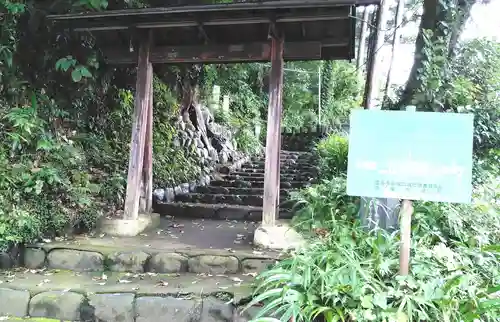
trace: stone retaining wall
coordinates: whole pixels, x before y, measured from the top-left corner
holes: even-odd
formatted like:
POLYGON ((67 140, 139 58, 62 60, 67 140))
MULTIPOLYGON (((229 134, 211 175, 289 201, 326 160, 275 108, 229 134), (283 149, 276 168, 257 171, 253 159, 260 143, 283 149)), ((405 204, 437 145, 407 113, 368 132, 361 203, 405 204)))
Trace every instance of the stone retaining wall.
POLYGON ((245 256, 237 254, 232 255, 210 254, 191 254, 184 252, 173 252, 169 253, 161 252, 127 251, 121 251, 111 252, 107 254, 95 251, 57 248, 46 250, 42 248, 29 247, 24 251, 23 262, 24 266, 31 269, 36 269, 46 267, 50 269, 60 269, 81 272, 90 271, 105 271, 139 273, 149 272, 158 273, 182 273, 186 272, 202 274, 229 274, 255 272, 263 271, 268 265, 275 263, 276 259, 264 256, 245 256))
POLYGON ((210 172, 201 175, 198 181, 183 183, 177 186, 164 188, 159 188, 154 190, 153 195, 153 200, 156 202, 171 202, 175 201, 175 196, 181 196, 186 195, 196 190, 196 188, 205 186, 210 185, 213 178, 211 174, 215 170, 221 173, 228 173, 235 170, 240 168, 243 164, 249 161, 251 159, 248 157, 242 157, 231 164, 217 164, 214 168, 210 168, 210 172))
POLYGON ((200 297, 200 294, 194 295, 174 295, 160 296, 152 294, 118 293, 92 294, 85 294, 69 291, 47 291, 33 294, 26 290, 18 290, 6 288, 0 288, 0 316, 6 316, 22 318, 28 316, 33 317, 57 319, 63 321, 147 322, 166 321, 184 322, 199 321, 233 321, 233 314, 237 307, 227 303, 232 295, 213 294, 200 297))

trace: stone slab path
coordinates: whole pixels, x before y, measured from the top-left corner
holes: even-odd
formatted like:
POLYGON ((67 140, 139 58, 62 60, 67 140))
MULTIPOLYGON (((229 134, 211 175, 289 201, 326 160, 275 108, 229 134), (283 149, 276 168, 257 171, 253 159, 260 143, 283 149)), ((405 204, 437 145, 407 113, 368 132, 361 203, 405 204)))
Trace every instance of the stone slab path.
POLYGON ((78 273, 56 270, 34 270, 18 269, 1 272, 0 277, 0 320, 16 320, 8 316, 25 317, 53 318, 65 321, 104 321, 108 322, 159 321, 229 321, 236 308, 234 304, 250 294, 249 284, 253 276, 243 274, 236 276, 201 274, 188 274, 184 275, 168 274, 97 273, 78 273))
POLYGON ((280 258, 283 254, 255 249, 251 243, 256 222, 197 220, 162 218, 161 226, 137 237, 119 238, 102 235, 78 236, 70 240, 49 241, 27 246, 20 260, 22 268, 11 268, 0 272, 0 321, 15 321, 14 317, 22 318, 28 316, 59 321, 93 321, 108 322, 139 321, 143 322, 170 321, 205 321, 215 322, 232 321, 232 316, 239 308, 240 301, 251 295, 250 283, 257 273, 280 258))

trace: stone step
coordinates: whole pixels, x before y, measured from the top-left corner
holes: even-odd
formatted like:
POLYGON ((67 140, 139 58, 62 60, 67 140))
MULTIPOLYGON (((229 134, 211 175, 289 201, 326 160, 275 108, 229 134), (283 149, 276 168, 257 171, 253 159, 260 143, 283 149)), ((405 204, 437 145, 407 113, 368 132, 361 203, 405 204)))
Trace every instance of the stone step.
MULTIPOLYGON (((282 165, 284 164, 280 165, 280 171, 289 170, 295 170, 307 172, 317 172, 319 168, 310 164, 302 165, 282 165)), ((265 167, 264 163, 247 163, 242 166, 242 169, 262 169, 262 171, 265 167)))
MULTIPOLYGON (((220 176, 225 180, 234 181, 249 181, 264 182, 264 178, 265 178, 264 174, 248 173, 238 174, 230 173, 232 174, 220 176)), ((281 181, 300 181, 309 182, 312 180, 311 176, 293 175, 280 174, 281 181)))
MULTIPOLYGON (((264 192, 264 188, 237 188, 231 187, 209 186, 203 186, 201 187, 197 187, 195 191, 196 193, 219 194, 242 195, 258 195, 262 196, 264 192)), ((291 189, 280 189, 280 196, 284 197, 290 195, 291 189)))
MULTIPOLYGON (((263 205, 263 195, 248 195, 214 194, 208 194, 190 193, 185 195, 180 195, 176 197, 176 202, 189 203, 218 204, 237 205, 242 205, 255 206, 259 207, 263 205)), ((280 207, 284 209, 289 209, 293 206, 294 202, 280 196, 280 207)))
MULTIPOLYGON (((307 180, 312 177, 316 177, 317 176, 310 174, 312 173, 299 173, 301 172, 293 173, 286 173, 280 172, 281 179, 282 178, 291 178, 292 181, 299 181, 302 179, 307 180)), ((233 176, 245 178, 249 178, 253 177, 258 178, 263 178, 265 174, 265 172, 264 171, 260 172, 255 172, 237 171, 233 171, 228 174, 229 176, 233 176)))
MULTIPOLYGON (((85 273, 77 274, 68 271, 50 270, 20 270, 11 272, 3 271, 2 281, 6 280, 0 289, 0 316, 7 321, 19 321, 26 317, 30 317, 29 321, 76 321, 104 321, 143 322, 172 321, 184 322, 191 321, 209 321, 220 322, 233 320, 233 312, 243 300, 251 295, 250 283, 253 276, 240 274, 236 275, 210 275, 188 274, 184 275, 162 274, 85 273)), ((242 316, 247 320, 252 319, 252 310, 242 316)))
MULTIPOLYGON (((305 166, 309 166, 316 163, 315 161, 307 160, 301 160, 303 159, 297 160, 290 159, 288 160, 280 160, 280 165, 283 166, 294 166, 298 167, 305 166)), ((247 162, 252 164, 264 166, 265 164, 265 160, 260 159, 258 160, 254 160, 247 162)))
MULTIPOLYGON (((172 203, 157 203, 154 208, 156 213, 163 215, 172 216, 176 218, 198 218, 214 220, 230 220, 243 221, 260 222, 262 219, 262 207, 254 206, 233 205, 223 204, 186 203, 176 202, 172 203)), ((278 218, 283 219, 292 219, 292 214, 288 211, 284 210, 280 210, 278 218)))
MULTIPOLYGON (((304 155, 286 154, 284 155, 280 155, 280 160, 285 161, 291 160, 300 161, 313 161, 317 160, 317 156, 313 155, 304 155)), ((256 156, 251 158, 252 161, 265 161, 265 156, 256 156)))
MULTIPOLYGON (((302 175, 306 176, 315 177, 317 176, 317 172, 313 171, 309 171, 297 169, 285 168, 286 169, 281 168, 280 170, 280 174, 291 175, 302 175)), ((249 174, 247 173, 253 174, 251 173, 257 174, 264 175, 265 171, 263 168, 240 168, 242 169, 235 170, 229 173, 230 174, 249 174)))
MULTIPOLYGON (((264 183, 262 179, 261 181, 255 179, 251 181, 235 180, 231 181, 227 180, 215 180, 210 183, 212 186, 227 187, 251 188, 263 188, 264 183)), ((311 182, 305 181, 280 181, 280 188, 287 188, 287 189, 291 188, 298 189, 306 187, 311 185, 311 182)))

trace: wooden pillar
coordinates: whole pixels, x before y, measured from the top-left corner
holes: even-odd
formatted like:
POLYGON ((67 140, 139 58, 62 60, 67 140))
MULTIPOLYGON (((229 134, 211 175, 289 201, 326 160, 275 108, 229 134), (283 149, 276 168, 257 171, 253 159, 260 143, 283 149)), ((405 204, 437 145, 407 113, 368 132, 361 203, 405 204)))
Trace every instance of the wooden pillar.
POLYGON ((148 67, 148 90, 147 94, 149 97, 147 115, 145 146, 143 166, 141 190, 141 198, 139 211, 143 213, 151 213, 152 209, 153 180, 153 170, 152 166, 153 152, 153 81, 152 83, 153 69, 151 62, 148 67))
POLYGON ((274 226, 276 218, 277 198, 280 185, 279 167, 280 153, 280 141, 281 135, 280 122, 282 107, 283 71, 283 39, 274 35, 271 39, 271 67, 269 89, 269 97, 266 144, 266 154, 264 184, 263 217, 263 226, 274 226))
POLYGON ((135 101, 134 118, 132 126, 132 132, 130 148, 130 153, 127 183, 126 196, 124 208, 124 219, 133 220, 138 218, 140 197, 142 191, 146 190, 146 182, 143 183, 144 163, 146 148, 146 136, 148 124, 149 112, 151 108, 149 91, 152 81, 152 70, 149 57, 150 56, 151 36, 150 32, 148 37, 144 37, 139 49, 138 56, 138 62, 135 101))

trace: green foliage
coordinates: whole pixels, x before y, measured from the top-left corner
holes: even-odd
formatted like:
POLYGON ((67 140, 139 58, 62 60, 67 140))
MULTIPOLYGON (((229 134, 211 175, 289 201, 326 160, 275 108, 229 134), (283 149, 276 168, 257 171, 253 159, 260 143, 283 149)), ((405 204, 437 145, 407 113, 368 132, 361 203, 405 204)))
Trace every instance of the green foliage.
POLYGON ((323 178, 330 178, 345 175, 347 174, 348 148, 348 140, 346 137, 335 134, 331 134, 326 138, 317 143, 316 149, 319 156, 319 164, 323 178))
POLYGON ((304 231, 320 228, 328 227, 331 218, 340 218, 344 221, 355 217, 359 209, 359 203, 356 198, 349 196, 345 193, 346 187, 346 178, 332 178, 328 180, 325 180, 320 184, 315 185, 296 192, 292 193, 291 198, 295 203, 294 209, 295 213, 293 221, 296 227, 304 231))
POLYGON ((302 192, 300 196, 305 202, 300 214, 304 218, 310 218, 308 227, 322 237, 312 240, 309 246, 258 276, 255 297, 249 306, 259 302, 264 303, 259 316, 273 316, 282 321, 333 321, 468 321, 497 321, 500 316, 500 300, 493 294, 499 290, 500 273, 498 269, 500 262, 498 204, 489 204, 479 198, 473 206, 456 206, 427 203, 416 203, 412 244, 411 275, 406 277, 398 276, 399 246, 397 233, 391 234, 381 231, 368 231, 362 228, 356 218, 356 201, 344 195, 345 187, 338 178, 302 192))
POLYGON ((153 138, 154 143, 153 148, 153 168, 154 178, 156 185, 174 185, 197 180, 201 171, 200 165, 194 151, 182 149, 174 146, 174 138, 178 130, 174 125, 173 121, 180 115, 180 108, 174 93, 163 83, 159 79, 155 77, 154 81, 153 94, 155 101, 154 109, 155 113, 154 117, 153 138))
POLYGON ((67 56, 58 60, 55 65, 56 70, 61 70, 66 73, 71 67, 71 77, 74 82, 78 82, 82 80, 82 78, 91 78, 92 75, 86 66, 78 64, 76 59, 71 56, 67 56))
POLYGON ((483 39, 476 39, 462 44, 456 49, 456 53, 451 60, 448 56, 448 39, 435 38, 433 32, 425 29, 424 36, 425 45, 423 52, 425 58, 421 75, 421 85, 413 100, 413 104, 417 105, 418 109, 430 111, 463 112, 473 113, 475 117, 474 150, 477 155, 484 155, 490 149, 500 147, 500 96, 496 93, 500 91, 500 44, 483 39))
POLYGON ((260 125, 264 114, 267 118, 265 97, 262 88, 263 66, 260 64, 236 64, 232 65, 222 65, 213 67, 209 66, 205 67, 205 92, 210 92, 214 85, 219 85, 221 88, 221 100, 224 95, 229 95, 230 99, 230 108, 228 112, 220 108, 214 112, 214 121, 226 126, 232 131, 239 151, 249 154, 255 154, 260 152, 262 148, 262 139, 255 134, 255 127, 260 125))
POLYGON ((346 121, 352 108, 357 108, 361 105, 362 93, 362 88, 355 65, 351 63, 343 61, 325 61, 322 70, 322 104, 321 125, 328 127, 336 127, 346 121))
POLYGON ((63 132, 48 130, 46 121, 40 117, 38 110, 40 110, 38 94, 32 94, 30 104, 17 108, 1 109, 4 124, 0 136, 0 170, 2 177, 0 188, 2 195, 0 199, 1 209, 0 248, 6 248, 10 243, 33 241, 44 233, 54 234, 64 228, 80 224, 86 225, 90 222, 82 222, 82 218, 89 212, 99 212, 95 202, 100 190, 100 185, 94 181, 92 173, 87 170, 86 159, 80 145, 76 144, 63 132))

